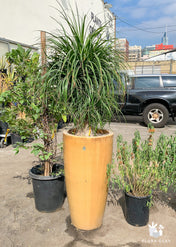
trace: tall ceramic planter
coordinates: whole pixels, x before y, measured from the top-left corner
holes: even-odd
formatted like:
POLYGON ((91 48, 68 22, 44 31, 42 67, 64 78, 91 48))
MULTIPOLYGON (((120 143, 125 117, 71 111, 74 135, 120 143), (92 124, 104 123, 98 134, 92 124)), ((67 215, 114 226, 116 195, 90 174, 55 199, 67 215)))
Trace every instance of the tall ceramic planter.
POLYGON ((101 226, 103 218, 105 207, 108 189, 107 184, 107 165, 111 162, 112 158, 113 138, 113 133, 108 132, 104 135, 93 137, 84 137, 72 135, 65 131, 63 135, 64 141, 64 165, 66 185, 67 195, 69 205, 72 224, 76 227, 80 229, 86 230, 90 230, 95 229, 101 226))

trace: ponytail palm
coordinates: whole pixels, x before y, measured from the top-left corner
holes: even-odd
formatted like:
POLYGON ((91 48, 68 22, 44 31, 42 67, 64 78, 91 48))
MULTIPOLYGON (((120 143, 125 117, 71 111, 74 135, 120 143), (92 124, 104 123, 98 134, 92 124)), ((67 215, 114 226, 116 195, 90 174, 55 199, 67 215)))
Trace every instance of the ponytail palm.
POLYGON ((72 10, 72 18, 68 17, 63 8, 61 14, 66 24, 66 25, 59 24, 60 26, 60 31, 58 35, 50 34, 49 42, 51 51, 49 59, 50 76, 50 80, 54 80, 57 86, 60 90, 60 94, 64 94, 67 95, 67 111, 73 120, 75 127, 78 132, 87 129, 91 129, 95 133, 98 128, 102 128, 106 123, 111 121, 113 114, 119 111, 117 102, 115 98, 114 89, 114 79, 119 84, 119 88, 123 89, 120 78, 120 69, 123 64, 123 59, 117 50, 114 49, 114 41, 104 39, 106 26, 99 27, 92 33, 88 34, 88 26, 86 26, 86 15, 81 19, 77 13, 76 18, 72 10))

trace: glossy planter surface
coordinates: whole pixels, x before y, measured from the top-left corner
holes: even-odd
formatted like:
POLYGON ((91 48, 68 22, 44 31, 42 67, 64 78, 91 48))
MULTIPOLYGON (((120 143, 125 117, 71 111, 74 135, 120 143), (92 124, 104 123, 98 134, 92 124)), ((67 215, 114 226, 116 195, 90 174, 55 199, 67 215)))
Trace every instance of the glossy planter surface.
POLYGON ((125 211, 125 216, 128 223, 135 226, 146 226, 149 220, 149 208, 147 204, 149 201, 150 203, 150 196, 142 197, 136 197, 132 195, 125 193, 125 202, 126 206, 125 211))
POLYGON ((103 218, 105 208, 108 189, 107 186, 107 165, 111 162, 112 156, 113 138, 113 134, 108 132, 108 134, 100 136, 94 137, 84 137, 72 135, 65 131, 63 136, 64 140, 64 162, 66 185, 67 195, 69 206, 72 224, 76 227, 80 229, 86 230, 90 230, 95 229, 101 226, 103 218))
POLYGON ((34 166, 29 172, 29 174, 32 179, 33 188, 35 201, 35 206, 38 211, 45 212, 50 212, 54 211, 62 206, 65 198, 65 185, 64 176, 60 175, 56 176, 44 176, 40 175, 37 168, 41 167, 39 166, 34 166))

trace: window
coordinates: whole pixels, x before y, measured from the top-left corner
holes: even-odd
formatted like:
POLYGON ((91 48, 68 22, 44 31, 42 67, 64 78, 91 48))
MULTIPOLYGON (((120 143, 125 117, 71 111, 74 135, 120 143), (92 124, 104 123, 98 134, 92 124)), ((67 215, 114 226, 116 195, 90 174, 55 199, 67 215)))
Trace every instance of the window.
POLYGON ((147 88, 156 88, 160 87, 160 80, 159 76, 153 76, 149 77, 138 77, 134 78, 135 86, 135 88, 142 88, 140 89, 147 88))
POLYGON ((7 51, 8 53, 9 49, 8 44, 6 43, 1 43, 0 41, 0 58, 6 54, 7 51))
POLYGON ((36 47, 24 44, 14 41, 3 38, 0 37, 0 58, 5 56, 6 53, 11 51, 12 49, 16 49, 18 46, 19 43, 23 48, 27 49, 28 48, 32 49, 32 51, 36 51, 39 49, 36 47))
POLYGON ((163 83, 164 87, 176 87, 176 76, 162 76, 163 83))

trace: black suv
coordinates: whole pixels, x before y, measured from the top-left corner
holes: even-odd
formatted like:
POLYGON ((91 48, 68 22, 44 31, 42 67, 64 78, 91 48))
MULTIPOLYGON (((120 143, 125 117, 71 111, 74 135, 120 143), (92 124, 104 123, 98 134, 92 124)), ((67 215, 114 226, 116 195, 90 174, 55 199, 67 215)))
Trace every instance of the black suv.
POLYGON ((129 115, 142 115, 144 123, 147 125, 150 123, 157 128, 164 127, 168 120, 169 116, 171 116, 173 120, 176 115, 176 75, 167 74, 163 74, 159 75, 142 75, 124 76, 123 74, 126 89, 125 96, 125 103, 120 103, 122 106, 122 113, 129 115))

